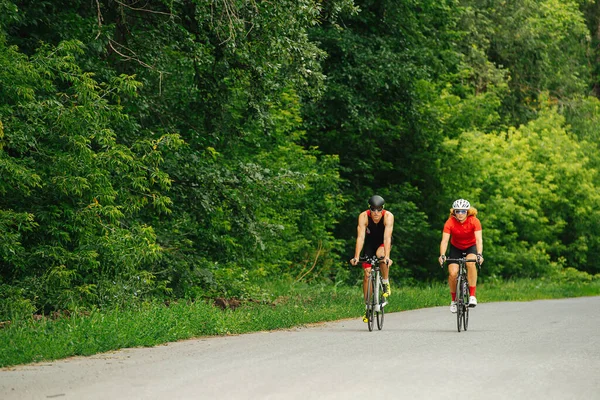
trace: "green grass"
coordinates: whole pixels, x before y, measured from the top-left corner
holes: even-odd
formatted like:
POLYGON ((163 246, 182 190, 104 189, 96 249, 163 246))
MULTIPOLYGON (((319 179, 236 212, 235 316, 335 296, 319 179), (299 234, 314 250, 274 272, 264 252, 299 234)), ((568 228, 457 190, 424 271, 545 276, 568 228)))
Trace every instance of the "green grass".
MULTIPOLYGON (((246 303, 234 310, 230 309, 223 310, 205 302, 160 304, 148 304, 128 310, 95 311, 66 318, 19 321, 14 321, 0 330, 0 366, 5 367, 34 362, 55 360, 76 355, 90 355, 126 347, 153 346, 163 343, 196 337, 235 334, 289 328, 318 322, 360 317, 364 310, 360 287, 297 284, 291 285, 279 282, 263 288, 269 300, 261 303, 246 303)), ((477 297, 480 302, 521 301, 600 295, 600 278, 585 282, 542 280, 521 280, 506 282, 489 282, 478 285, 477 297)), ((400 288, 393 285, 392 300, 386 310, 391 312, 445 305, 449 304, 449 295, 447 287, 441 283, 430 286, 400 288)))

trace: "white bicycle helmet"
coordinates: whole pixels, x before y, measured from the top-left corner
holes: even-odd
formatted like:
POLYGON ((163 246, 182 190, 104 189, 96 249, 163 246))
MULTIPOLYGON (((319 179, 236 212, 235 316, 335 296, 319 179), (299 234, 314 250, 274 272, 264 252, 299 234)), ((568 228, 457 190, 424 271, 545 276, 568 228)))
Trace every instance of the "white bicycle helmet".
POLYGON ((470 202, 464 199, 458 199, 453 203, 452 208, 455 210, 466 210, 470 209, 470 202))

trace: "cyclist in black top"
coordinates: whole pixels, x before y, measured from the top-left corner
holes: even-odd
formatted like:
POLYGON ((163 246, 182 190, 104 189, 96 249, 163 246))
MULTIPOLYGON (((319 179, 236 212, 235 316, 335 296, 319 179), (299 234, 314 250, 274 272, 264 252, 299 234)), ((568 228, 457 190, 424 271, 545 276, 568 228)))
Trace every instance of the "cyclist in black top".
MULTIPOLYGON (((392 264, 390 257, 394 219, 393 213, 383 209, 385 202, 381 196, 375 195, 369 199, 369 209, 361 213, 358 218, 357 236, 354 259, 349 260, 352 265, 358 265, 360 254, 364 250, 364 256, 372 256, 383 257, 381 264, 382 279, 384 286, 384 296, 387 297, 391 294, 391 290, 389 282, 389 268, 392 264)), ((363 290, 366 301, 367 292, 368 278, 371 271, 371 264, 363 263, 363 290)), ((367 322, 368 318, 365 316, 362 321, 367 322)))

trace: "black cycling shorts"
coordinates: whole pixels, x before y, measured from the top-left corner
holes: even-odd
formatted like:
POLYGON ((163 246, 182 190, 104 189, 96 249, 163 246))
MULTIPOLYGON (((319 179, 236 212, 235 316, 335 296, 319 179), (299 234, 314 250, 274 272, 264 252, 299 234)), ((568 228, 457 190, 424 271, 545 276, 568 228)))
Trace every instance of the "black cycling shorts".
MULTIPOLYGON (((372 257, 378 255, 376 254, 377 250, 381 247, 385 247, 383 243, 380 244, 380 245, 376 247, 369 244, 366 244, 364 250, 364 256, 368 257, 372 257)), ((371 264, 369 263, 363 262, 362 264, 363 268, 368 269, 366 268, 371 268, 371 264)))
POLYGON ((375 256, 379 247, 383 247, 385 245, 382 243, 378 244, 374 244, 369 242, 367 244, 366 242, 363 250, 363 254, 366 256, 370 257, 375 256))
POLYGON ((460 249, 450 244, 450 249, 448 258, 452 258, 454 259, 461 258, 467 255, 468 254, 477 254, 476 245, 474 245, 466 249, 460 249))

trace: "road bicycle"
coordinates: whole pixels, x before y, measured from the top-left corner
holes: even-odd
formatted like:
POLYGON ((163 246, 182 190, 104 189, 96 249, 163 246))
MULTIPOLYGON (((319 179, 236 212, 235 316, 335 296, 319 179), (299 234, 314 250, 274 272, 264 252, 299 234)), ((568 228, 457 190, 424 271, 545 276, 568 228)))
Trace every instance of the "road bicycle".
POLYGON ((384 298, 383 284, 380 269, 380 263, 384 258, 379 258, 376 256, 366 257, 360 257, 359 261, 371 264, 371 271, 368 278, 367 289, 367 296, 365 300, 366 306, 366 315, 368 319, 367 325, 370 332, 374 329, 375 319, 377 322, 377 327, 379 331, 383 328, 384 318, 384 308, 387 303, 385 296, 384 298))
POLYGON ((468 279, 467 274, 467 269, 466 262, 475 262, 480 269, 482 264, 477 263, 476 260, 467 260, 464 253, 462 258, 447 258, 445 261, 446 264, 455 263, 459 264, 459 268, 456 285, 456 302, 457 310, 456 314, 457 318, 457 326, 458 332, 461 332, 461 327, 467 332, 469 319, 469 296, 470 296, 468 279))

